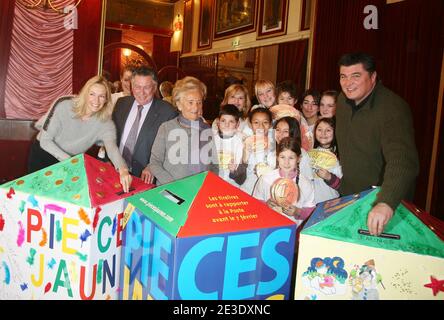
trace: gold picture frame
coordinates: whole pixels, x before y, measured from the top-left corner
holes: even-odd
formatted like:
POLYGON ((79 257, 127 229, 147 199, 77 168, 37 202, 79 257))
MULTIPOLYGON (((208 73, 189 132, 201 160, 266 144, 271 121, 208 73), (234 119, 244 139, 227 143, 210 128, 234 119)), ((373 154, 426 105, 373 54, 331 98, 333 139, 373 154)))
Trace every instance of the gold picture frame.
POLYGON ((253 0, 216 0, 215 23, 214 39, 220 39, 255 31, 256 21, 257 1, 253 0))
POLYGON ((212 43, 212 25, 213 17, 214 0, 200 0, 199 19, 199 23, 198 42, 197 49, 200 50, 211 49, 212 43))
POLYGON ((260 3, 259 15, 259 19, 257 31, 257 39, 277 36, 286 34, 287 30, 288 10, 289 0, 261 0, 260 3))

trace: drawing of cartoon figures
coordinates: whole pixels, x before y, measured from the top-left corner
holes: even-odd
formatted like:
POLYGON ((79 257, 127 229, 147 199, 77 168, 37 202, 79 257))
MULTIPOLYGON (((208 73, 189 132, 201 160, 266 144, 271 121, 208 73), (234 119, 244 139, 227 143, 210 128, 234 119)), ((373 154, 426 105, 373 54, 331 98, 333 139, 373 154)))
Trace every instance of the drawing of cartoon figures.
POLYGON ((375 264, 374 260, 368 260, 365 264, 361 266, 355 265, 354 269, 350 273, 349 282, 352 288, 352 300, 379 300, 378 283, 385 289, 383 284, 381 275, 376 272, 375 264))
POLYGON ((304 285, 319 291, 327 295, 338 295, 345 294, 346 289, 346 285, 345 283, 348 276, 347 272, 344 269, 344 262, 342 258, 338 257, 332 257, 334 258, 327 257, 323 259, 316 257, 311 260, 310 267, 308 267, 306 272, 304 272, 302 276, 304 285))

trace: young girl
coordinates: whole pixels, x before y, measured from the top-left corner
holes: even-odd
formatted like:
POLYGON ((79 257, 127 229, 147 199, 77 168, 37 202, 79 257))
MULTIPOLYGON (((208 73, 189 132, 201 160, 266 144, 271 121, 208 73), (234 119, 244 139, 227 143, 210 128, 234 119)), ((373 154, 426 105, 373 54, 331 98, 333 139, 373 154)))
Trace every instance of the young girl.
MULTIPOLYGON (((283 117, 275 122, 274 127, 275 140, 278 145, 285 137, 290 137, 294 140, 301 146, 301 128, 299 123, 296 118, 290 117, 283 117)), ((307 179, 312 180, 313 176, 312 169, 310 163, 310 158, 307 152, 302 147, 301 150, 300 174, 304 175, 307 179)))
POLYGON ((259 176, 266 172, 274 169, 276 165, 275 148, 275 144, 269 136, 269 129, 271 128, 272 118, 271 112, 267 108, 259 107, 249 113, 249 118, 253 131, 253 135, 245 139, 244 143, 243 162, 246 166, 246 179, 240 188, 251 195, 255 184, 259 176))
POLYGON ((316 204, 321 202, 339 197, 338 191, 340 184, 340 180, 342 177, 342 170, 339 162, 337 158, 337 149, 335 135, 335 117, 331 118, 323 118, 318 120, 314 128, 315 136, 314 149, 309 152, 310 157, 312 160, 312 165, 314 172, 314 183, 316 204))
POLYGON ((310 141, 310 145, 308 151, 313 148, 314 138, 314 127, 319 116, 318 117, 320 99, 320 95, 318 91, 314 90, 306 90, 302 96, 301 105, 301 109, 305 119, 308 125, 308 130, 305 134, 310 141))
POLYGON ((296 140, 286 136, 278 145, 277 150, 277 156, 278 168, 260 177, 253 193, 255 198, 265 201, 270 208, 289 217, 300 225, 310 214, 315 207, 314 190, 312 182, 299 173, 299 166, 301 151, 300 147, 296 140))
POLYGON ((337 98, 339 93, 337 91, 333 90, 327 90, 322 93, 320 101, 319 113, 321 118, 331 118, 335 116, 337 98))

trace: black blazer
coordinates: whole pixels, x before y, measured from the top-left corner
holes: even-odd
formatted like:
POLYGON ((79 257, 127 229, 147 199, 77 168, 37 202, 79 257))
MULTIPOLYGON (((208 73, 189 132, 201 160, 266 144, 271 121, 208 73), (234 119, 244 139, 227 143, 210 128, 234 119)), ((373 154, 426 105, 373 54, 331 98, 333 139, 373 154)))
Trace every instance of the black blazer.
MULTIPOLYGON (((140 178, 141 173, 148 163, 151 155, 151 149, 159 127, 162 123, 174 118, 177 117, 178 113, 170 104, 160 99, 154 98, 151 106, 138 135, 132 159, 132 168, 131 173, 140 178)), ((132 106, 135 100, 134 96, 126 96, 118 99, 115 106, 112 117, 116 127, 117 137, 117 144, 119 145, 126 121, 132 106)))

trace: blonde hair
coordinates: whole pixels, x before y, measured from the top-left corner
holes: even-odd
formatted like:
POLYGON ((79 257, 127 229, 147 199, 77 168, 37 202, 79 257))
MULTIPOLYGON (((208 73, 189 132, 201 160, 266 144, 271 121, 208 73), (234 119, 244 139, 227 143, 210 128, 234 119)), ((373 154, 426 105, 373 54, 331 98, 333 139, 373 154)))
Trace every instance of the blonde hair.
POLYGON ((242 92, 245 96, 245 104, 241 112, 242 112, 242 118, 246 118, 249 110, 251 106, 251 101, 250 99, 248 90, 244 85, 240 84, 231 84, 225 91, 225 93, 223 101, 221 102, 221 106, 228 104, 228 100, 230 96, 234 95, 238 92, 242 92))
POLYGON ((205 100, 207 92, 207 88, 205 84, 195 77, 189 76, 186 77, 177 81, 176 82, 173 89, 172 94, 172 98, 173 106, 177 107, 177 102, 181 99, 185 92, 192 90, 199 90, 202 96, 202 100, 205 100))
POLYGON ((258 96, 258 91, 265 88, 270 87, 272 88, 275 96, 276 96, 276 89, 274 83, 269 80, 257 80, 255 84, 255 94, 257 98, 258 96))
POLYGON ((97 112, 93 115, 102 121, 110 120, 112 113, 113 109, 113 105, 111 97, 111 89, 108 81, 105 77, 101 76, 94 76, 87 81, 80 91, 80 93, 73 99, 74 103, 73 112, 80 118, 84 116, 88 113, 88 96, 93 85, 101 85, 105 88, 106 92, 106 101, 103 107, 97 112))

